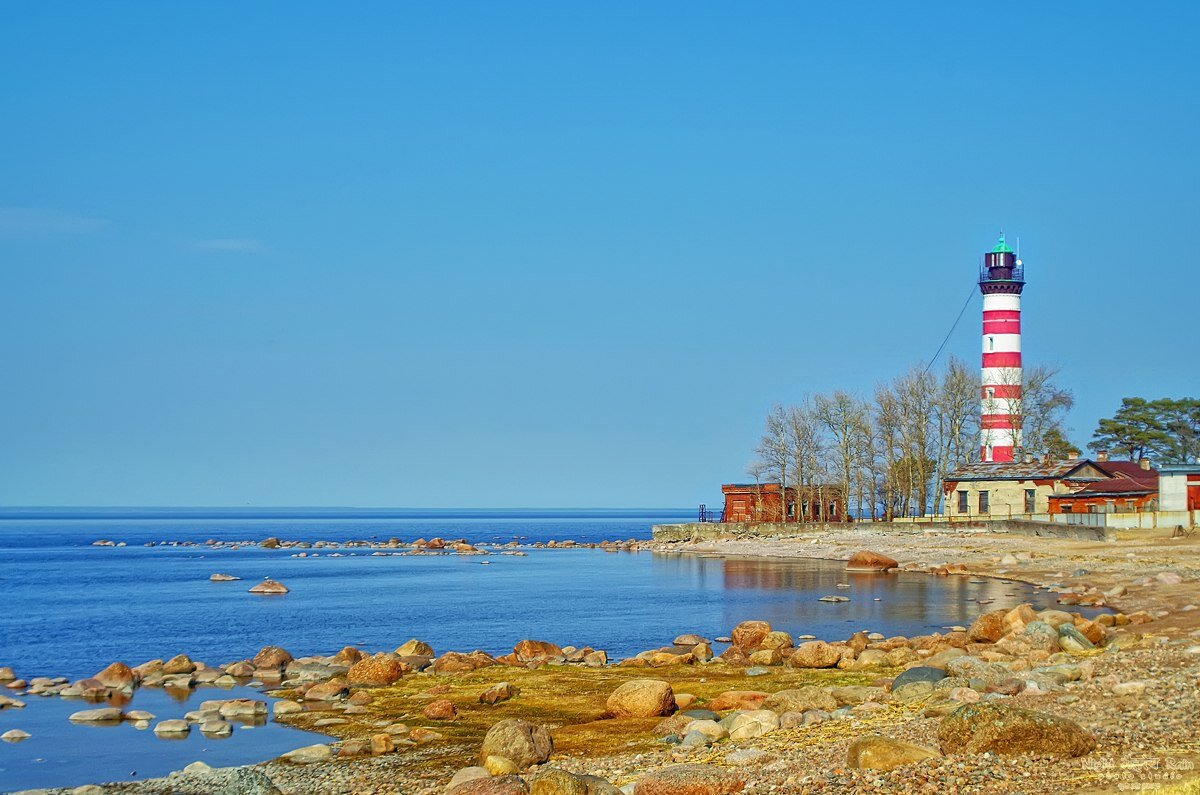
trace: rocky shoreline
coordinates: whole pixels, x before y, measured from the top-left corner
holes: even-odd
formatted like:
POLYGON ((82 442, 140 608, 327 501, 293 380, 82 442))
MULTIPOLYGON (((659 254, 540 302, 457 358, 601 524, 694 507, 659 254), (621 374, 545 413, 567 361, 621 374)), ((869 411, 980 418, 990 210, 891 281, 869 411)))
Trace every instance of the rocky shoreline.
MULTIPOLYGON (((845 558, 869 548, 852 568, 917 570, 944 576, 996 576, 1024 580, 1054 592, 1061 608, 1036 611, 1028 605, 996 605, 968 627, 909 638, 857 632, 838 643, 788 635, 758 621, 742 622, 723 639, 681 634, 663 646, 611 664, 601 649, 524 639, 507 655, 435 651, 415 638, 390 652, 370 654, 348 646, 332 656, 296 658, 282 648, 266 647, 254 658, 211 667, 182 656, 130 668, 117 662, 85 681, 31 680, 13 692, 120 700, 137 687, 249 684, 272 689, 275 720, 338 738, 259 765, 216 770, 194 765, 165 779, 38 792, 116 793, 227 792, 594 795, 717 795, 728 792, 1014 792, 1100 791, 1187 780, 1200 760, 1193 729, 1199 719, 1200 649, 1192 605, 1200 556, 1191 544, 1145 539, 1089 551, 1082 542, 1040 542, 1037 551, 1012 545, 1013 539, 875 535, 847 531, 765 542, 732 539, 702 544, 632 543, 664 553, 845 558), (1089 619, 1068 610, 1080 604, 1112 606, 1115 611, 1089 619)), ((235 714, 266 719, 266 702, 205 701, 177 730, 217 731, 235 714)), ((107 719, 154 720, 108 709, 107 719)))

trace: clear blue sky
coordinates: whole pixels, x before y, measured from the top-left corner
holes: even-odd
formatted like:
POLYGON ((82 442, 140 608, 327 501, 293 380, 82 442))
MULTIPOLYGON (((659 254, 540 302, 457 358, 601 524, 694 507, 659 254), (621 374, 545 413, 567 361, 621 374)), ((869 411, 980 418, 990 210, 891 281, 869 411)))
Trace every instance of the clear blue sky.
MULTIPOLYGON (((740 479, 770 404, 837 387, 862 391, 930 356, 954 319, 999 228, 1020 239, 1028 276, 1024 321, 1026 362, 1058 364, 1079 401, 1069 423, 1079 444, 1123 396, 1200 394, 1196 272, 1200 114, 1195 3, 861 4, 737 3, 289 3, 5 2, 0 37, 0 505, 689 506, 718 498, 720 482, 740 479)), ((948 349, 974 363, 979 351, 977 297, 948 349)))

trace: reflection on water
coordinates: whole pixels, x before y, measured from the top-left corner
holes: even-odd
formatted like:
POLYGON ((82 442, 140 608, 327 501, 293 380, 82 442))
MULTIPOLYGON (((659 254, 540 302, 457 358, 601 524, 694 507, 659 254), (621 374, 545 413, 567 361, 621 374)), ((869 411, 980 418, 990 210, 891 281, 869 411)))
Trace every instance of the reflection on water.
POLYGON ((289 727, 259 718, 224 718, 235 727, 230 737, 205 736, 194 726, 186 736, 155 735, 151 728, 162 720, 180 718, 206 700, 244 698, 273 701, 250 687, 202 688, 192 692, 142 688, 123 703, 110 700, 112 706, 148 711, 156 716, 147 728, 140 729, 130 722, 81 724, 68 721, 69 714, 93 706, 93 701, 52 697, 19 696, 27 708, 0 710, 0 733, 16 727, 33 735, 20 743, 0 743, 0 792, 39 787, 72 786, 103 781, 162 776, 199 759, 215 767, 251 763, 273 757, 300 746, 329 740, 326 736, 289 727))
MULTIPOLYGON (((892 635, 923 634, 949 626, 970 624, 980 613, 1029 601, 1037 608, 1056 606, 1053 595, 1020 582, 959 576, 937 577, 919 573, 883 574, 845 571, 843 562, 796 559, 720 558, 685 555, 655 554, 653 566, 664 579, 690 581, 697 587, 721 592, 723 633, 744 619, 766 620, 775 628, 798 634, 811 634, 826 640, 839 640, 860 629, 892 635), (845 596, 850 602, 824 603, 817 599, 828 595, 845 596)), ((1102 610, 1074 607, 1069 609, 1093 616, 1102 610)))

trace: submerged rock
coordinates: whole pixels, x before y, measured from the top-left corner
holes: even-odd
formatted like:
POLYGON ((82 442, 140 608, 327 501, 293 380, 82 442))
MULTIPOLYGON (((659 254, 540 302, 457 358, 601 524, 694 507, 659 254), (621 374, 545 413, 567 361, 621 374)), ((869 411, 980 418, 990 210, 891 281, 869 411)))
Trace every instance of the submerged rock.
POLYGON ((249 589, 249 593, 273 595, 285 594, 289 592, 289 589, 281 583, 268 578, 253 586, 249 589))

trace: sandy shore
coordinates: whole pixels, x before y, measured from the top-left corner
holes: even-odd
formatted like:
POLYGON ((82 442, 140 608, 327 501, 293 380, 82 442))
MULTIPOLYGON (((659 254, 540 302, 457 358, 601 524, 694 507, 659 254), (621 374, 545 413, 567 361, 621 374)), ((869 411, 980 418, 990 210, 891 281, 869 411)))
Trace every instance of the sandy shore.
MULTIPOLYGON (((477 764, 485 730, 499 720, 518 717, 546 727, 554 737, 554 754, 506 784, 499 778, 457 790, 455 795, 520 792, 563 793, 535 783, 550 768, 598 777, 578 793, 651 792, 643 782, 678 763, 700 764, 740 782, 740 788, 652 790, 690 795, 792 792, 1052 793, 1186 790, 1200 781, 1200 697, 1200 539, 1171 539, 1167 533, 1129 535, 1109 542, 857 527, 784 539, 736 539, 698 543, 653 543, 657 553, 844 560, 863 548, 892 557, 908 570, 962 572, 937 576, 992 576, 1024 581, 1054 591, 1065 612, 1074 604, 1103 604, 1136 620, 1101 630, 1081 618, 1078 625, 1105 636, 1102 647, 1072 652, 1032 652, 1019 642, 1024 622, 1006 626, 1003 640, 977 640, 973 631, 913 638, 861 640, 880 659, 868 666, 861 647, 837 667, 813 669, 778 663, 750 667, 738 654, 708 661, 663 648, 658 659, 597 668, 563 665, 491 665, 474 670, 409 673, 388 686, 349 689, 364 697, 279 718, 302 728, 335 713, 345 720, 322 728, 341 739, 333 751, 393 731, 396 751, 306 764, 275 761, 226 772, 202 772, 145 782, 106 785, 86 792, 139 794, 225 792, 442 794, 454 772, 477 764), (1077 756, 1056 752, 1013 754, 950 752, 891 769, 857 769, 848 764, 854 742, 872 734, 938 751, 950 708, 976 703, 1000 704, 1067 719, 1095 742, 1093 751, 1077 756), (667 724, 659 717, 610 717, 606 698, 621 685, 637 678, 663 681, 694 709, 718 705, 729 692, 759 691, 763 695, 808 688, 837 696, 837 709, 784 714, 784 725, 754 736, 686 747, 662 736, 686 732, 686 721, 667 724), (891 679, 908 668, 951 653, 971 658, 995 682, 949 675, 956 689, 891 691, 891 679), (502 681, 518 686, 521 694, 498 705, 481 707, 478 695, 502 681), (439 723, 426 711, 434 701, 454 704, 455 719, 439 723)), ((1017 605, 996 605, 995 622, 1017 605)), ((303 689, 283 693, 303 701, 303 689)), ((737 712, 717 709, 728 722, 737 712)))

